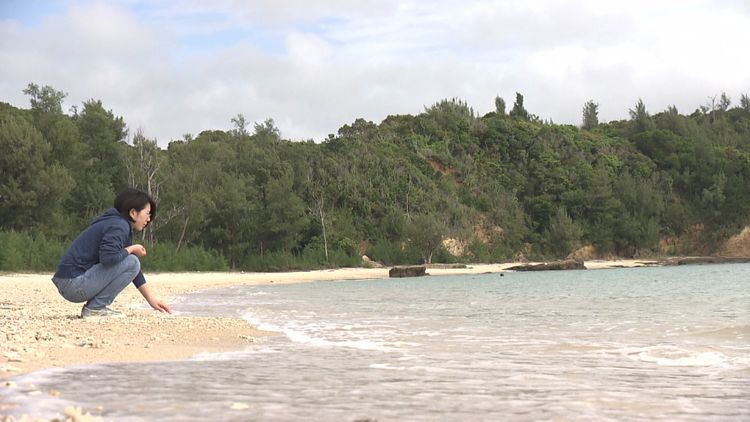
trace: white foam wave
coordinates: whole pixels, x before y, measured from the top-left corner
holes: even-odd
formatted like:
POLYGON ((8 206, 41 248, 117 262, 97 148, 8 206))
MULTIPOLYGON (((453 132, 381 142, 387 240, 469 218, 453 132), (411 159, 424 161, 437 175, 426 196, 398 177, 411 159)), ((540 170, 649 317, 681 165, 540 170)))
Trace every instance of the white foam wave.
POLYGON ((251 292, 245 293, 245 296, 266 296, 271 295, 271 293, 262 291, 259 291, 255 292, 251 292))
POLYGON ((318 347, 344 347, 365 350, 372 350, 386 352, 390 352, 397 351, 398 349, 386 346, 383 343, 367 339, 359 340, 330 340, 323 338, 311 336, 303 332, 285 327, 282 331, 292 342, 307 344, 318 347))
POLYGON ((622 352, 633 360, 654 363, 661 366, 677 366, 702 367, 721 366, 727 364, 729 359, 725 354, 715 351, 695 350, 691 350, 673 346, 655 346, 651 347, 626 349, 622 352))
POLYGON ((407 367, 408 366, 399 366, 393 365, 386 363, 375 363, 368 366, 373 369, 377 369, 399 371, 403 371, 407 370, 412 371, 426 373, 452 373, 463 372, 446 368, 431 366, 420 365, 407 367))
POLYGON ((263 331, 266 331, 282 333, 283 331, 282 327, 277 325, 264 322, 259 319, 248 313, 245 313, 240 317, 256 328, 263 331))
POLYGON ((376 363, 374 364, 370 364, 369 367, 373 369, 394 370, 398 371, 402 371, 408 369, 407 367, 401 366, 395 366, 385 363, 376 363))
POLYGON ((241 350, 217 353, 211 352, 198 353, 190 358, 189 361, 208 362, 223 361, 236 360, 249 355, 266 354, 272 354, 279 353, 279 351, 268 347, 261 347, 261 348, 250 346, 247 349, 241 350))
MULTIPOLYGON (((361 339, 353 340, 349 339, 341 340, 333 340, 318 336, 309 334, 307 332, 291 326, 282 326, 266 323, 248 313, 242 317, 257 328, 261 330, 283 333, 288 339, 295 343, 304 344, 317 347, 344 347, 365 350, 370 350, 386 352, 390 352, 397 351, 397 348, 387 346, 385 343, 369 339, 361 339)), ((331 325, 326 325, 325 328, 330 329, 336 329, 331 325)), ((348 331, 343 328, 342 331, 348 331)))

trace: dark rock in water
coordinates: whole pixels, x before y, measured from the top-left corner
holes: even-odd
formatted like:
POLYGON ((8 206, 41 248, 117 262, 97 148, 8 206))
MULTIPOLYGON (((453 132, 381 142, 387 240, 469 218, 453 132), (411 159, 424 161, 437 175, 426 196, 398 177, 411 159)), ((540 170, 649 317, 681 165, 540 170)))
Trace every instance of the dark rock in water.
POLYGON ((688 257, 667 259, 664 263, 664 265, 690 265, 711 264, 734 263, 746 263, 750 262, 750 257, 733 257, 711 256, 698 256, 696 257, 688 257))
POLYGON ((560 270, 567 270, 586 269, 583 260, 567 259, 567 260, 548 262, 550 263, 536 264, 528 264, 515 266, 507 268, 508 270, 519 271, 537 271, 560 270))
POLYGON ((389 277, 417 277, 426 275, 426 265, 412 265, 410 266, 398 266, 392 267, 389 271, 389 277))

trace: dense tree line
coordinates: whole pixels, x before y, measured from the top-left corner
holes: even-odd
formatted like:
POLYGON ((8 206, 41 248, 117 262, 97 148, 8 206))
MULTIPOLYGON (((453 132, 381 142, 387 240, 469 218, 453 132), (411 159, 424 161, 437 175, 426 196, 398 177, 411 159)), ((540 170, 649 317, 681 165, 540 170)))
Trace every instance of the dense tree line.
MULTIPOLYGON (((143 236, 145 241, 173 257, 190 250, 188 261, 246 269, 279 269, 358 265, 363 252, 387 264, 460 260, 472 262, 510 260, 522 254, 528 258, 563 257, 583 245, 593 245, 599 253, 625 256, 665 253, 706 253, 750 220, 750 102, 745 94, 735 108, 725 93, 686 116, 673 107, 652 115, 639 99, 627 120, 599 123, 597 102, 589 101, 583 107, 581 128, 544 121, 526 110, 520 93, 507 115, 503 98, 496 98, 495 111, 479 117, 463 100, 442 100, 417 115, 394 115, 377 124, 359 118, 319 143, 285 141, 272 120, 249 125, 241 114, 232 119, 232 131, 206 131, 171 142, 164 150, 140 131, 130 134, 123 119, 93 99, 65 114, 61 108, 64 92, 30 83, 25 92, 30 98, 30 109, 21 109, 0 102, 0 231, 6 239, 21 236, 64 245, 106 207, 120 189, 130 185, 150 192, 160 205, 158 217, 143 236), (666 239, 680 239, 665 251, 659 244, 666 239)), ((0 246, 0 268, 12 249, 7 243, 0 246)), ((189 265, 165 263, 161 268, 178 269, 189 265)), ((57 255, 60 248, 37 248, 57 255)))

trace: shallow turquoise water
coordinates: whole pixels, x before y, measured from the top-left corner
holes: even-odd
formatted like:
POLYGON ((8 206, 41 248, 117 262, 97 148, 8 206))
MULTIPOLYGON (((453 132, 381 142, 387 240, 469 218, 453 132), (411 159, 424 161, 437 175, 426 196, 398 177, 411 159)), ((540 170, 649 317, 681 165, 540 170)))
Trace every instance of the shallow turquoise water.
POLYGON ((22 388, 0 400, 23 405, 18 411, 52 415, 70 402, 91 409, 102 406, 104 418, 116 420, 363 420, 750 420, 750 264, 721 265, 475 275, 237 287, 184 296, 174 306, 181 311, 202 315, 239 315, 261 328, 282 332, 283 336, 267 338, 241 352, 203 356, 184 362, 102 365, 41 372, 15 379, 22 388), (36 390, 59 389, 62 398, 28 395, 30 382, 36 390))

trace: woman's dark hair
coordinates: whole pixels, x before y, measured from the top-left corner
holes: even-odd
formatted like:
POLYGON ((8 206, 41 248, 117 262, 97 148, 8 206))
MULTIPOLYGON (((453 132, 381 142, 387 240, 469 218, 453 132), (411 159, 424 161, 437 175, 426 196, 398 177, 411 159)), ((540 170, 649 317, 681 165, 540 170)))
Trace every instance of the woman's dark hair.
POLYGON ((147 204, 150 204, 150 220, 153 221, 155 217, 157 208, 155 201, 145 192, 131 188, 127 188, 118 194, 114 202, 114 208, 122 215, 131 221, 133 221, 129 214, 130 210, 134 209, 139 212, 144 209, 147 204))

